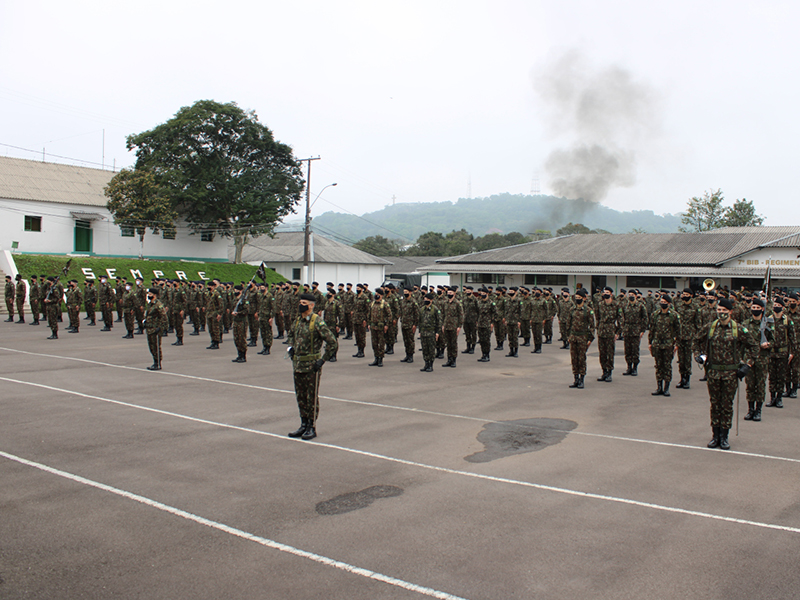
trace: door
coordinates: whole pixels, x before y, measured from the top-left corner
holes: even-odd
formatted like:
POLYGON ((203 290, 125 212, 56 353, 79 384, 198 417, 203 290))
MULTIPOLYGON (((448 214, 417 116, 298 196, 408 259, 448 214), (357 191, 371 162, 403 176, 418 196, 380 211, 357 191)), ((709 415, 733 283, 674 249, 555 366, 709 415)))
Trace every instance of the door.
POLYGON ((607 282, 607 276, 603 275, 592 275, 591 282, 592 289, 590 291, 593 295, 597 291, 602 289, 607 285, 606 280, 607 282))
POLYGON ((91 221, 81 221, 79 220, 75 222, 75 237, 74 252, 92 253, 92 236, 91 221))

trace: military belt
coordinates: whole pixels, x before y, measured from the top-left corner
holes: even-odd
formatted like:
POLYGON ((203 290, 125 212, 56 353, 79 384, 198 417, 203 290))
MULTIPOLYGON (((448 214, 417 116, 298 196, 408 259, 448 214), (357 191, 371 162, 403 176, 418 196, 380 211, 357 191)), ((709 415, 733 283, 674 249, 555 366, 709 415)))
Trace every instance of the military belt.
POLYGON ((579 336, 587 336, 591 335, 591 332, 587 330, 587 331, 572 332, 572 335, 579 336))
POLYGON ((733 371, 738 369, 740 365, 710 365, 709 369, 713 370, 718 371, 733 371))
POLYGON ((321 357, 321 353, 315 353, 313 354, 299 356, 295 355, 294 359, 298 362, 309 362, 319 360, 321 357))

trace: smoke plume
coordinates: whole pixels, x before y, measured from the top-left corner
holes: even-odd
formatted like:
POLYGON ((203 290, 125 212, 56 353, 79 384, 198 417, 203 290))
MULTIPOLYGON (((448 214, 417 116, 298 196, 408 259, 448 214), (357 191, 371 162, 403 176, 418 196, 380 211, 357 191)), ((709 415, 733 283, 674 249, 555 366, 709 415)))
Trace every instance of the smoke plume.
POLYGON ((553 150, 546 160, 544 166, 549 186, 555 194, 570 199, 582 199, 592 202, 601 202, 614 187, 631 187, 636 181, 636 154, 659 130, 658 98, 652 88, 646 84, 635 80, 630 72, 618 66, 599 68, 591 64, 586 57, 576 51, 569 51, 556 56, 541 67, 533 76, 534 87, 546 112, 548 126, 553 136, 566 141, 567 147, 553 150))

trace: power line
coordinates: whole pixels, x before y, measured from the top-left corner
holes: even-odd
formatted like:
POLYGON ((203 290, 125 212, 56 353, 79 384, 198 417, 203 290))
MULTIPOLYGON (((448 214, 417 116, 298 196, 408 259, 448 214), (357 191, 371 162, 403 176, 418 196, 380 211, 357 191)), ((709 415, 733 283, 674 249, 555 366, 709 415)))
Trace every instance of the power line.
MULTIPOLYGON (((0 146, 2 146, 15 149, 33 153, 39 155, 39 154, 71 161, 94 165, 99 165, 104 168, 102 170, 110 170, 103 167, 107 166, 105 165, 91 161, 58 155, 50 153, 46 153, 44 150, 40 151, 16 146, 4 143, 0 143, 0 146)), ((117 171, 114 169, 109 169, 113 172, 117 171)))

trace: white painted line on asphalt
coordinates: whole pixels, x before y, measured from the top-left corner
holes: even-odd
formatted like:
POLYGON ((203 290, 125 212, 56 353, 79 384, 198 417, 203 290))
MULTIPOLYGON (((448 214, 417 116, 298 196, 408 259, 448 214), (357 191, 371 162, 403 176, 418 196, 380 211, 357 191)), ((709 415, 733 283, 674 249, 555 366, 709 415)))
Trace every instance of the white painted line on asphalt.
MULTIPOLYGON (((152 373, 162 376, 170 376, 264 391, 290 394, 294 395, 294 390, 287 390, 237 382, 222 380, 166 371, 151 372, 144 368, 113 364, 94 360, 32 352, 0 347, 0 351, 5 351, 36 356, 88 363, 108 367, 152 373)), ((320 395, 320 398, 337 402, 367 406, 377 408, 424 414, 455 419, 474 421, 483 424, 491 423, 509 425, 507 421, 499 421, 491 419, 422 409, 320 395)), ((549 429, 547 430, 572 435, 582 436, 690 450, 696 451, 713 452, 720 456, 720 451, 700 446, 603 434, 584 431, 549 429)), ((728 456, 739 456, 796 463, 800 463, 800 459, 757 453, 730 450, 723 453, 728 456)), ((533 429, 536 427, 516 425, 520 427, 533 429)))
POLYGON ((464 598, 396 578, 307 551, 253 534, 197 515, 143 496, 57 469, 49 466, 0 451, 0 456, 12 461, 85 485, 89 486, 141 503, 145 505, 249 541, 286 553, 311 560, 318 563, 421 594, 443 600, 465 600, 464 598))
POLYGON ((586 498, 641 507, 661 511, 781 531, 800 533, 800 528, 737 518, 640 501, 619 497, 604 495, 541 484, 437 466, 317 441, 305 442, 282 435, 209 420, 107 398, 41 384, 22 381, 5 377, 0 377, 2 381, 31 386, 109 403, 213 426, 265 436, 293 443, 307 444, 311 447, 326 448, 377 459, 448 474, 469 477, 492 482, 503 483, 586 498))

